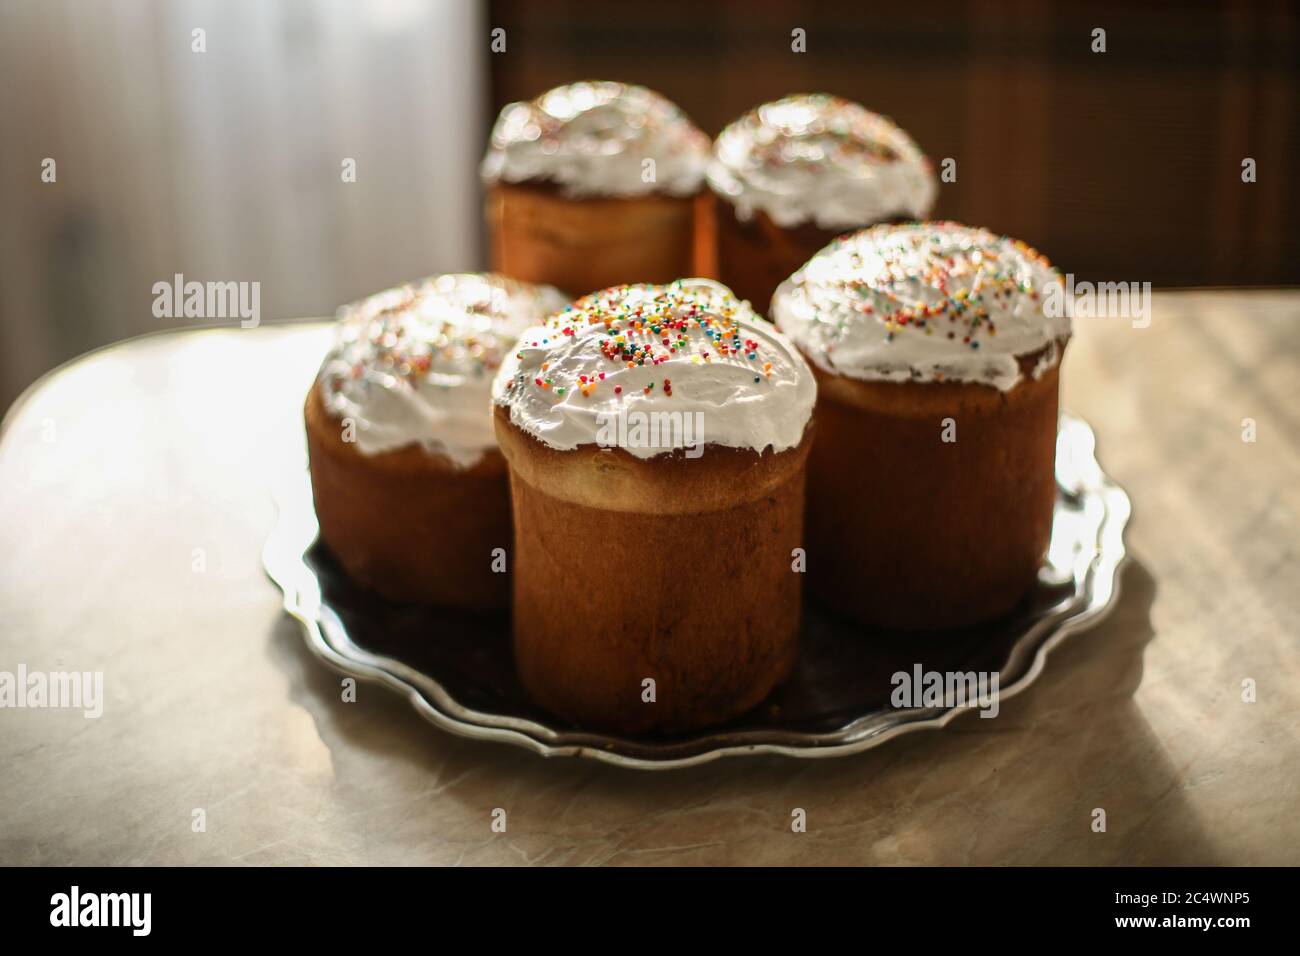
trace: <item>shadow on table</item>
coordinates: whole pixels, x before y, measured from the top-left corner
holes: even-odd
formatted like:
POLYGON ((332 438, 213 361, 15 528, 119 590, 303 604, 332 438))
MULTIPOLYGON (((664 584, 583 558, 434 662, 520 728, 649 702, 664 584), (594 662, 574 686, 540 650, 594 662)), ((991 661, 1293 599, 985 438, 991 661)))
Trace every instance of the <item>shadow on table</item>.
POLYGON ((320 665, 304 647, 299 626, 286 617, 277 624, 270 643, 271 658, 289 675, 291 698, 309 712, 334 756, 337 775, 347 774, 352 752, 393 761, 394 785, 417 793, 433 779, 478 781, 438 788, 438 800, 457 800, 485 827, 494 806, 509 808, 512 838, 529 859, 542 862, 809 863, 1215 864, 1220 861, 1203 822, 1180 794, 1181 772, 1169 762, 1133 697, 1142 680, 1144 647, 1154 637, 1150 616, 1157 585, 1142 563, 1131 559, 1124 568, 1119 601, 1106 620, 1055 649, 1037 683, 1003 703, 994 720, 963 714, 942 731, 919 731, 857 756, 812 761, 773 757, 727 759, 696 768, 657 772, 633 771, 582 761, 543 758, 508 746, 464 740, 431 728, 398 694, 361 684, 356 704, 342 704, 339 676, 320 665), (791 832, 795 810, 806 811, 807 833, 791 832), (1105 832, 1096 832, 1100 811, 1105 813, 1105 832))

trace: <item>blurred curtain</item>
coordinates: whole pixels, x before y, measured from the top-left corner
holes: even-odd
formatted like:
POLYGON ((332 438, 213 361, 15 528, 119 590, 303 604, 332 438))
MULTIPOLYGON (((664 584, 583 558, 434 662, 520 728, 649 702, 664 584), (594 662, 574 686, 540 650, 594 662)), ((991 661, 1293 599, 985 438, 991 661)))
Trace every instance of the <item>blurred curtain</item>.
POLYGON ((178 273, 199 281, 261 281, 261 319, 330 314, 340 302, 430 272, 480 268, 480 214, 476 169, 487 127, 487 21, 481 3, 461 0, 7 0, 0 5, 0 409, 44 369, 97 345, 187 320, 154 319, 152 284, 178 273), (56 160, 56 183, 40 181, 45 158, 56 160), (356 183, 343 182, 343 161, 356 162, 356 183), (195 29, 205 30, 206 53, 193 51, 195 29))

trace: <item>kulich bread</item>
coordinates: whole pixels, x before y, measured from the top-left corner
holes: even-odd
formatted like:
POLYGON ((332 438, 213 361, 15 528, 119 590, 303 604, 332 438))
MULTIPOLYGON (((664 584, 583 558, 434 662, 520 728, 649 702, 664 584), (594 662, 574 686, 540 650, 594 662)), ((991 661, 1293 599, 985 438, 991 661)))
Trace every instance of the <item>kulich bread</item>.
POLYGON ((637 280, 661 284, 694 271, 697 255, 695 230, 705 196, 679 197, 655 194, 631 197, 568 197, 550 184, 515 184, 500 182, 489 187, 485 207, 490 236, 493 268, 505 275, 584 292, 637 280))
POLYGON ((786 279, 820 250, 841 234, 842 230, 826 229, 808 221, 788 228, 776 224, 765 211, 755 210, 748 220, 742 219, 734 206, 718 198, 713 204, 716 235, 716 274, 726 278, 738 297, 746 299, 765 314, 769 312, 772 293, 786 279))
POLYGON ((305 415, 313 495, 322 539, 352 578, 388 599, 478 609, 503 607, 508 601, 508 576, 492 570, 492 550, 509 548, 511 537, 507 470, 495 441, 489 396, 492 378, 520 332, 567 302, 557 291, 486 274, 444 275, 390 290, 340 310, 335 342, 306 400, 305 415))
POLYGON ((790 673, 797 655, 801 576, 792 569, 793 550, 802 546, 804 471, 811 440, 815 385, 810 369, 787 339, 716 283, 693 278, 663 286, 626 286, 593 294, 521 337, 518 353, 505 361, 493 387, 498 440, 509 466, 515 516, 513 648, 521 681, 540 707, 582 726, 626 733, 689 731, 730 719, 755 706, 790 673), (633 441, 631 425, 657 414, 697 422, 698 430, 664 429, 651 441, 633 441), (609 432, 611 420, 624 422, 625 434, 609 432), (647 681, 653 681, 654 701, 646 701, 647 681))
POLYGON ((808 586, 823 602, 869 626, 907 630, 951 629, 992 619, 1012 610, 1032 585, 1050 539, 1055 490, 1053 474, 1057 412, 1057 371, 1055 367, 1007 393, 982 385, 861 382, 830 378, 819 370, 818 441, 810 463, 808 486, 808 586), (956 424, 958 441, 943 443, 941 422, 950 416, 956 424))
POLYGON ((821 601, 871 627, 928 630, 969 626, 1010 612, 1032 586, 1050 540, 1054 504, 1059 362, 1071 332, 1066 310, 1047 308, 1050 287, 1062 280, 1043 256, 1023 243, 951 222, 876 227, 836 240, 779 288, 773 302, 773 317, 813 365, 819 383, 818 442, 810 459, 808 482, 808 586, 821 601))
POLYGON ((491 548, 508 548, 511 538, 508 480, 504 461, 498 451, 486 452, 475 465, 465 469, 416 445, 368 457, 343 439, 340 424, 326 410, 318 388, 311 389, 305 410, 314 502, 323 539, 352 579, 390 600, 483 610, 507 606, 509 591, 508 575, 491 573, 491 548))
POLYGON ((696 221, 705 209, 703 180, 710 142, 673 103, 642 87, 603 81, 588 81, 555 88, 527 103, 512 103, 501 111, 480 171, 487 190, 485 212, 491 238, 492 268, 525 281, 547 283, 577 294, 629 282, 665 283, 692 271, 697 258, 696 221))
POLYGON ((938 191, 932 163, 905 132, 888 119, 845 99, 824 94, 790 96, 758 107, 726 127, 716 140, 707 179, 715 197, 718 277, 766 314, 773 290, 837 235, 873 224, 921 219, 928 215, 938 191))

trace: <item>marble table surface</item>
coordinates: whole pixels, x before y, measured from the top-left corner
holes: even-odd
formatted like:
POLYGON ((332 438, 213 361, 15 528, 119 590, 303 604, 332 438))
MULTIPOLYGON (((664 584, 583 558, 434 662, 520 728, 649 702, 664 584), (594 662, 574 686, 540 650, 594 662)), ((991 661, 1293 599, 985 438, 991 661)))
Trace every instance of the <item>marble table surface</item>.
POLYGON ((267 478, 303 456, 300 405, 328 340, 319 322, 163 333, 111 347, 50 374, 12 408, 0 440, 0 671, 102 671, 103 715, 60 709, 0 708, 0 864, 1300 864, 1300 291, 1157 292, 1147 329, 1118 318, 1080 320, 1064 368, 1065 405, 1093 423, 1103 465, 1133 496, 1130 553, 1114 614, 1054 652, 1040 680, 987 721, 964 714, 942 731, 916 733, 860 755, 835 760, 733 759, 681 771, 646 773, 534 754, 442 734, 389 691, 362 684, 356 702, 341 701, 339 679, 311 658, 260 565, 258 552, 275 516, 267 478), (791 830, 794 809, 806 811, 806 833, 791 830), (492 829, 495 810, 505 810, 505 833, 492 829))

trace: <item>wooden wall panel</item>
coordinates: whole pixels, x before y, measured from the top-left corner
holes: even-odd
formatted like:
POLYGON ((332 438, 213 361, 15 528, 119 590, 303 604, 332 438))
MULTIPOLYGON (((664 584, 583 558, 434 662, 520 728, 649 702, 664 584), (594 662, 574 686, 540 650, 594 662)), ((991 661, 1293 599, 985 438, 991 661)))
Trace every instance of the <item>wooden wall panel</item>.
POLYGON ((1300 30, 1297 7, 1283 3, 1063 4, 975 1, 907 6, 852 3, 655 2, 649 26, 646 5, 491 0, 488 17, 511 36, 510 54, 491 58, 494 106, 532 95, 552 85, 591 76, 642 82, 675 99, 710 134, 755 103, 795 91, 824 90, 853 98, 900 121, 934 158, 953 157, 958 161, 958 182, 943 187, 936 213, 1024 237, 1080 278, 1142 280, 1164 285, 1281 284, 1300 283, 1299 196, 1295 186, 1300 142, 1300 30), (1242 184, 1239 163, 1248 155, 1259 162, 1259 182, 1242 184), (809 34, 806 54, 790 52, 790 30, 799 25, 809 34), (1107 30, 1105 54, 1090 51, 1093 27, 1107 30))

